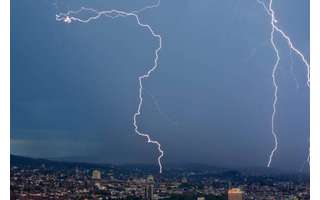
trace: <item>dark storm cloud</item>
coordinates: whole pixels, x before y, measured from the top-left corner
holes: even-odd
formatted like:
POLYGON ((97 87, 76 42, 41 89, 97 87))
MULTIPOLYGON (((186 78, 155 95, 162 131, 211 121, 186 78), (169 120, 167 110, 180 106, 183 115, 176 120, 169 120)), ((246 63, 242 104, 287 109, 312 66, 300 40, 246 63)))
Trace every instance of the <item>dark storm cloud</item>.
MULTIPOLYGON (((11 152, 19 154, 44 157, 88 156, 93 161, 118 162, 155 162, 157 152, 154 146, 145 144, 144 139, 135 135, 132 124, 132 115, 137 110, 138 96, 138 84, 137 77, 152 66, 153 58, 153 51, 157 44, 148 32, 140 28, 132 18, 112 20, 103 18, 88 24, 73 23, 68 25, 54 21, 56 12, 77 9, 83 5, 103 9, 117 8, 129 10, 139 8, 150 2, 144 1, 83 1, 58 1, 59 10, 48 1, 24 0, 13 0, 12 4, 11 35, 11 140, 11 152)), ((159 67, 145 83, 146 90, 142 116, 138 118, 141 129, 149 133, 161 142, 165 151, 164 162, 201 162, 216 165, 241 166, 264 166, 273 144, 271 132, 271 119, 273 90, 271 76, 274 54, 269 42, 270 20, 263 9, 254 0, 246 1, 191 1, 179 0, 175 1, 163 0, 161 6, 142 15, 143 21, 152 25, 163 37, 163 48, 160 53, 159 67)), ((276 36, 282 58, 277 77, 279 81, 279 113, 276 119, 276 127, 279 134, 279 151, 275 154, 274 167, 299 169, 306 157, 309 129, 309 94, 306 84, 306 71, 300 60, 293 56, 294 73, 300 85, 298 90, 291 71, 289 50, 285 42, 276 36)), ((281 26, 286 30, 301 50, 309 57, 309 45, 308 2, 296 1, 278 1, 274 4, 281 26)))

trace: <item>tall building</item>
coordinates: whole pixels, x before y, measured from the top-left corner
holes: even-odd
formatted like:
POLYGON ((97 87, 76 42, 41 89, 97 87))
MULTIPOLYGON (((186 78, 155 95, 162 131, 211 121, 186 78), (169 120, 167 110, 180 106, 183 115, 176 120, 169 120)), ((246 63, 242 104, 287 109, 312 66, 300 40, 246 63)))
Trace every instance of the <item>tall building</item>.
POLYGON ((243 191, 242 191, 238 188, 231 188, 233 189, 229 189, 228 192, 228 200, 243 200, 243 191))
POLYGON ((92 175, 92 179, 95 179, 100 180, 101 178, 101 172, 98 170, 93 170, 92 175))
POLYGON ((145 189, 145 199, 148 200, 153 200, 153 185, 152 184, 148 184, 145 189))

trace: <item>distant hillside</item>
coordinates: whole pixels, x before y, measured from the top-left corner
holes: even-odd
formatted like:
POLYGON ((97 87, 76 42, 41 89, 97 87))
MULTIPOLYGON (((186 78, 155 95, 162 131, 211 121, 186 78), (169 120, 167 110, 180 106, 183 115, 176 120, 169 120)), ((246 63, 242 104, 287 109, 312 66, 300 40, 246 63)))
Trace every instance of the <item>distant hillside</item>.
MULTIPOLYGON (((289 171, 280 170, 271 168, 261 167, 257 167, 237 169, 232 169, 210 166, 211 165, 199 164, 192 163, 190 164, 167 164, 165 167, 165 174, 169 176, 172 174, 195 174, 200 177, 203 176, 211 176, 224 178, 228 177, 230 178, 237 179, 245 177, 276 177, 278 178, 282 177, 286 179, 288 177, 292 178, 293 177, 301 179, 309 179, 309 174, 289 171)), ((55 160, 47 159, 33 158, 15 155, 11 155, 11 161, 10 159, 11 166, 23 167, 38 168, 44 165, 49 168, 58 169, 68 169, 78 167, 78 168, 89 169, 99 168, 108 170, 109 169, 123 173, 131 173, 133 172, 138 173, 151 173, 158 174, 158 165, 138 164, 112 165, 108 164, 103 164, 80 162, 55 160)))
POLYGON ((99 164, 85 163, 77 162, 57 161, 49 160, 47 159, 33 158, 21 156, 11 154, 10 157, 10 162, 11 166, 24 167, 40 167, 44 165, 48 167, 57 168, 61 169, 64 168, 73 168, 77 167, 90 168, 106 168, 111 167, 111 165, 103 164, 99 164))

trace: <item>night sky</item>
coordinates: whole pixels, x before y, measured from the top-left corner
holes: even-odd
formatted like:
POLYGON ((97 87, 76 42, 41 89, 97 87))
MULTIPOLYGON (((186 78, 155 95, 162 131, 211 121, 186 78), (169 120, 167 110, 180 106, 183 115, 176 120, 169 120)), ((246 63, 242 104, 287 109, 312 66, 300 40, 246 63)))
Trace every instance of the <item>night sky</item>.
MULTIPOLYGON (((113 8, 129 11, 154 3, 150 0, 131 0, 58 1, 55 7, 55 1, 23 0, 11 0, 11 153, 21 155, 46 158, 67 158, 80 161, 118 163, 155 163, 158 153, 156 147, 146 143, 145 139, 135 134, 132 119, 138 105, 138 77, 152 66, 157 40, 147 31, 138 26, 133 17, 113 19, 103 17, 88 24, 78 23, 65 24, 55 20, 56 13, 79 9, 82 5, 100 10, 109 10, 113 8)), ((143 22, 151 25, 163 38, 163 47, 160 53, 159 67, 144 84, 144 102, 138 122, 141 130, 148 133, 162 144, 165 154, 163 161, 164 167, 169 163, 203 163, 218 166, 266 166, 269 154, 273 147, 273 138, 271 134, 271 121, 273 94, 274 89, 271 76, 275 55, 269 40, 271 28, 270 18, 262 7, 254 0, 162 0, 160 7, 146 11, 140 15, 143 22)), ((279 47, 281 59, 276 78, 279 84, 279 97, 276 129, 279 135, 279 147, 271 167, 299 170, 307 158, 309 133, 309 93, 306 68, 298 57, 290 51, 285 41, 276 33, 276 41, 279 47)), ((300 50, 309 60, 309 1, 291 0, 274 0, 274 7, 279 26, 285 30, 300 50)))

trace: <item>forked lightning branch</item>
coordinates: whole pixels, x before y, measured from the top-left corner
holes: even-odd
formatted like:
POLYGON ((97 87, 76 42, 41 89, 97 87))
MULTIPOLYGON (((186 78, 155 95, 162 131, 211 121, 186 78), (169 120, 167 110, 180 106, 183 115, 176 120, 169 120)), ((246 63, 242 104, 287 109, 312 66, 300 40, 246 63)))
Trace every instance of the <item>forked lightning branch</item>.
MULTIPOLYGON (((162 173, 162 164, 161 159, 165 155, 160 143, 156 140, 151 138, 150 134, 144 132, 140 130, 136 119, 141 115, 141 108, 143 105, 143 82, 151 76, 151 74, 158 68, 159 53, 162 47, 162 37, 154 31, 151 25, 142 23, 138 14, 148 9, 156 8, 160 6, 160 0, 158 0, 155 4, 141 8, 141 9, 128 12, 114 9, 110 10, 100 11, 90 8, 81 7, 79 10, 73 11, 69 11, 65 13, 60 13, 56 15, 56 20, 69 24, 73 22, 84 23, 88 23, 99 18, 104 17, 115 19, 121 17, 133 17, 139 26, 149 32, 158 42, 158 47, 154 51, 154 64, 143 74, 138 77, 139 88, 138 91, 139 102, 136 111, 133 116, 133 124, 135 133, 147 139, 147 142, 156 145, 159 155, 157 159, 159 167, 159 172, 162 173), (90 12, 91 16, 86 18, 76 17, 81 15, 82 12, 90 12)), ((270 18, 271 31, 270 34, 270 39, 275 55, 275 62, 272 69, 272 81, 274 89, 273 103, 271 121, 271 130, 274 141, 274 145, 268 159, 267 166, 270 167, 274 156, 278 148, 278 135, 275 126, 275 120, 277 112, 278 94, 278 85, 276 75, 281 57, 276 43, 274 37, 277 32, 287 43, 289 47, 303 62, 307 69, 307 84, 310 88, 310 67, 307 60, 301 51, 297 49, 289 36, 281 29, 277 25, 278 22, 273 9, 273 0, 271 0, 267 3, 261 0, 257 0, 258 3, 262 5, 264 9, 270 18)))
POLYGON ((145 29, 151 33, 154 38, 158 40, 158 46, 156 50, 155 48, 154 55, 155 55, 154 60, 154 65, 144 74, 138 77, 139 85, 139 101, 137 110, 133 116, 133 124, 135 132, 140 136, 145 137, 148 143, 151 143, 156 145, 159 152, 158 161, 159 168, 159 172, 162 173, 162 165, 161 160, 164 154, 164 152, 161 147, 161 144, 156 140, 152 139, 150 135, 141 131, 137 123, 137 119, 141 114, 141 108, 143 104, 143 81, 148 78, 149 78, 153 71, 155 71, 158 66, 159 54, 162 47, 162 39, 160 35, 154 32, 154 31, 150 25, 142 23, 139 17, 138 13, 148 9, 157 7, 161 4, 159 0, 156 5, 147 6, 137 11, 127 12, 114 9, 105 11, 98 11, 94 9, 82 7, 82 8, 76 11, 70 11, 66 13, 61 13, 56 15, 56 21, 62 21, 69 24, 73 22, 88 23, 101 17, 106 17, 114 19, 120 17, 131 17, 135 18, 137 23, 140 27, 145 29), (80 12, 91 12, 93 15, 90 17, 83 19, 76 16, 82 13, 80 12))

